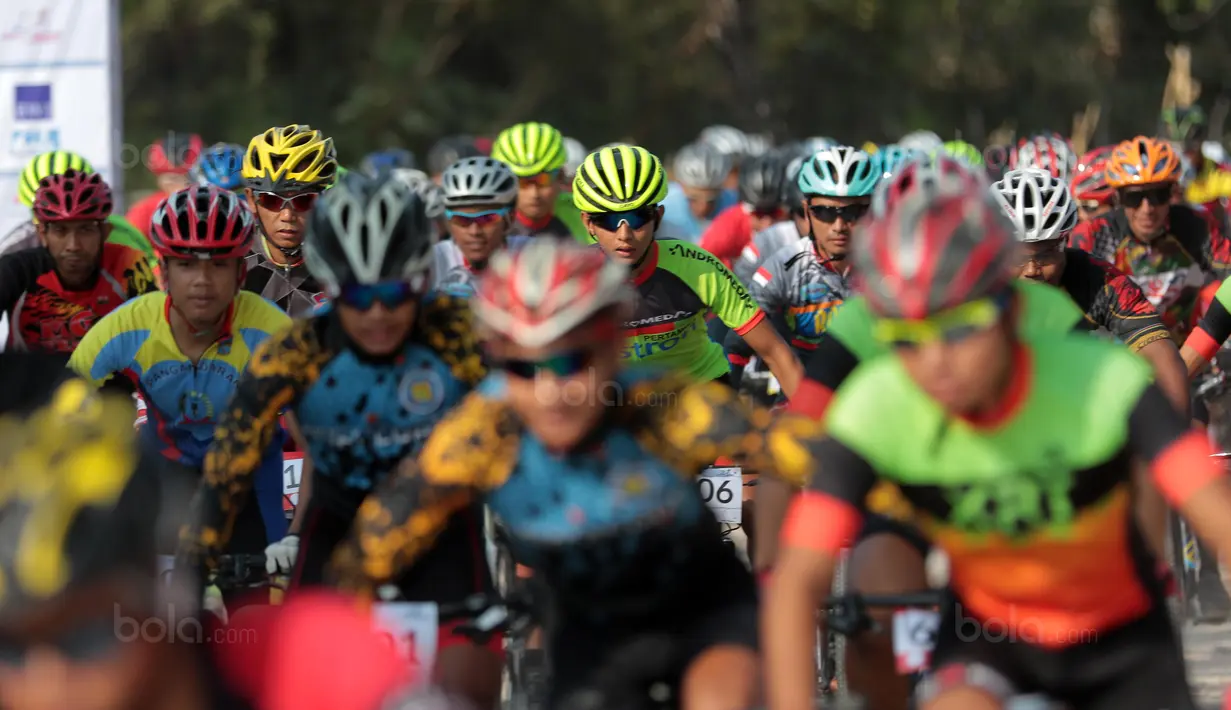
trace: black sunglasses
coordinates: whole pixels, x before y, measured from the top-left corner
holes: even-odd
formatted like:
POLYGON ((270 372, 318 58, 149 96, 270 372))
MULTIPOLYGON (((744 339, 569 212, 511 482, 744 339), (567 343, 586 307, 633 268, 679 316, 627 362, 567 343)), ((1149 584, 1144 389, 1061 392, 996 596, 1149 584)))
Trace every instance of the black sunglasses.
POLYGON ((1147 200, 1152 204, 1157 206, 1166 205, 1171 202, 1173 191, 1171 185, 1139 190, 1121 190, 1118 195, 1122 205, 1129 208, 1138 208, 1147 200))
POLYGON ((813 217, 822 223, 831 224, 835 222, 840 218, 849 223, 858 222, 870 209, 870 204, 851 204, 839 207, 824 205, 809 205, 809 209, 813 217))

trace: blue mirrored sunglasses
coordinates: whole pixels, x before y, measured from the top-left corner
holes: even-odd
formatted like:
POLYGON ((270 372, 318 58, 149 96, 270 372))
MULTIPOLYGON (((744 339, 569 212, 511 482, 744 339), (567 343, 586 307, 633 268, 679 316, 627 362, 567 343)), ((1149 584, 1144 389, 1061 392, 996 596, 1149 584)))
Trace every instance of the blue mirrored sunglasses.
POLYGON ((635 230, 641 229, 647 224, 653 221, 657 215, 657 205, 648 205, 637 210, 595 213, 590 213, 590 220, 596 226, 607 231, 617 231, 623 223, 627 223, 630 229, 635 230))
POLYGON ((421 295, 421 290, 414 287, 411 283, 402 280, 381 281, 374 284, 349 284, 342 287, 338 300, 348 306, 364 311, 369 310, 378 302, 389 308, 396 308, 421 295))

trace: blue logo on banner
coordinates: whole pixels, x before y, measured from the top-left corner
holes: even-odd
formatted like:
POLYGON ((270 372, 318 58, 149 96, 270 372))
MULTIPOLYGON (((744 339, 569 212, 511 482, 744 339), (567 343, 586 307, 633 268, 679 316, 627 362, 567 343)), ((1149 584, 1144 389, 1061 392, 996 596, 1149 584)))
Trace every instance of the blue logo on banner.
POLYGON ((44 129, 35 128, 31 129, 13 129, 10 135, 9 154, 17 156, 31 156, 60 149, 60 130, 56 128, 44 129))
POLYGON ((51 85, 16 85, 15 90, 14 119, 21 121, 49 120, 52 116, 51 101, 51 85))

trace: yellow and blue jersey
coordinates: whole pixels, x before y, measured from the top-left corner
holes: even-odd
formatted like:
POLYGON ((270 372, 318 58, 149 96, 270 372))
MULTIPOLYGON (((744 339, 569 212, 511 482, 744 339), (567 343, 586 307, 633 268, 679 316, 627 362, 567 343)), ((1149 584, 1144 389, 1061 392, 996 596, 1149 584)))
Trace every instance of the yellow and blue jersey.
POLYGON ((253 351, 273 333, 289 327, 292 320, 274 304, 251 292, 240 291, 231 307, 222 336, 194 363, 182 354, 172 335, 169 318, 170 304, 165 293, 150 293, 132 300, 102 318, 84 337, 72 355, 69 366, 96 387, 117 374, 128 379, 147 403, 149 424, 144 430, 154 437, 163 457, 199 469, 214 437, 215 424, 228 403, 253 351))

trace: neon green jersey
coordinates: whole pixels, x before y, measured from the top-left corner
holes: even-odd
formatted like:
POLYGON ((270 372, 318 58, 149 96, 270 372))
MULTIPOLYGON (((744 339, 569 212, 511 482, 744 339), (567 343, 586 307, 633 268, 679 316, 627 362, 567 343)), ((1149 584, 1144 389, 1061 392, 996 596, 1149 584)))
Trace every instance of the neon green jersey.
POLYGON ((639 365, 649 364, 670 370, 689 373, 699 381, 713 380, 725 376, 730 370, 722 346, 709 338, 706 326, 707 314, 712 313, 741 336, 764 320, 764 314, 740 281, 712 254, 687 242, 676 240, 656 240, 651 246, 645 270, 633 280, 640 297, 631 319, 624 324, 630 337, 622 357, 639 365))

